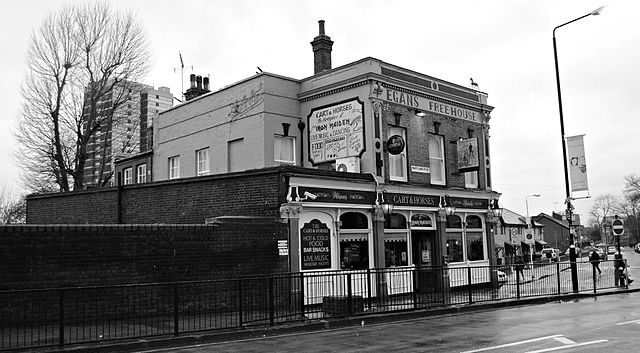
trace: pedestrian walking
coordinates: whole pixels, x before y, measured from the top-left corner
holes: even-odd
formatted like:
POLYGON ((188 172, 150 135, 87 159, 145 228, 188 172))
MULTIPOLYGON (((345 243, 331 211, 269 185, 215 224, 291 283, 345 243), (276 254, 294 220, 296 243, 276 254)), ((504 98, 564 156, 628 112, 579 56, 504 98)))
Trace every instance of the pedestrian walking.
POLYGON ((600 261, 600 257, 598 253, 595 250, 590 254, 589 259, 593 267, 595 274, 595 270, 597 270, 599 275, 601 274, 601 270, 599 267, 600 261))
POLYGON ((515 269, 516 269, 516 273, 520 275, 520 278, 524 278, 524 272, 523 274, 524 266, 524 262, 522 256, 518 256, 516 260, 515 269))

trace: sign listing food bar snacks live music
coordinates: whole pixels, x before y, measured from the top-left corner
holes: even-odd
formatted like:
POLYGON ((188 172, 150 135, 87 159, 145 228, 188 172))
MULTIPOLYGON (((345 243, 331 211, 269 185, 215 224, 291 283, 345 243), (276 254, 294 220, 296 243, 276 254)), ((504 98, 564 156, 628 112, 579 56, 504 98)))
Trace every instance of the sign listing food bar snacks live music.
POLYGON ((301 240, 300 244, 301 248, 301 269, 306 270, 327 269, 331 267, 331 246, 330 242, 331 237, 330 230, 325 223, 323 223, 317 219, 313 219, 309 223, 305 223, 300 232, 301 240))
POLYGON ((341 158, 359 156, 365 151, 364 121, 363 114, 364 104, 358 99, 352 99, 347 101, 342 102, 328 106, 312 109, 308 117, 309 145, 309 159, 314 165, 320 163, 332 161, 341 158))

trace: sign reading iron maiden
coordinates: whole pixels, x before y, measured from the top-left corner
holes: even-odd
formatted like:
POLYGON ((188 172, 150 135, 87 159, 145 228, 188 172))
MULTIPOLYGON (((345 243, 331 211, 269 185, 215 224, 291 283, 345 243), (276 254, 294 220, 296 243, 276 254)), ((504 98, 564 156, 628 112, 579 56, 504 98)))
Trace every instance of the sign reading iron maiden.
POLYGON ((355 156, 360 157, 365 150, 364 119, 364 105, 359 99, 355 98, 327 106, 312 109, 308 117, 309 147, 309 159, 311 163, 315 165, 320 163, 327 162, 342 158, 355 156))

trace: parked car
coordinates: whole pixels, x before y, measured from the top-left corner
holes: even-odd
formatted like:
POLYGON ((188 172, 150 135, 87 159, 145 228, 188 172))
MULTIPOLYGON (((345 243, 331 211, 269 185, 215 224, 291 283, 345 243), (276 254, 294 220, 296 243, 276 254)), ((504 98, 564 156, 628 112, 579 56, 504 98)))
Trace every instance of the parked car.
POLYGON ((640 253, 640 243, 639 243, 635 245, 634 250, 636 253, 640 253))
POLYGON ((615 246, 609 246, 608 245, 607 254, 612 255, 610 254, 615 254, 617 251, 617 247, 615 246))
POLYGON ((546 249, 542 249, 541 253, 542 255, 542 259, 550 259, 550 260, 555 262, 559 261, 559 256, 560 252, 559 249, 551 248, 544 248, 546 249))

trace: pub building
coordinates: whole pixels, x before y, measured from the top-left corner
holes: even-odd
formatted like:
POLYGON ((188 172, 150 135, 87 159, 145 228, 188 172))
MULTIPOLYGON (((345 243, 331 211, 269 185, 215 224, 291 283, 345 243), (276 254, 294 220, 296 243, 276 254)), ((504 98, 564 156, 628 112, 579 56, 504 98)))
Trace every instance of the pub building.
MULTIPOLYGON (((324 21, 319 21, 319 34, 311 43, 314 55, 314 75, 303 80, 262 72, 219 90, 198 95, 160 114, 153 124, 153 180, 158 181, 203 175, 220 174, 286 165, 298 166, 286 179, 279 207, 280 216, 289 226, 288 254, 290 272, 345 271, 379 268, 413 268, 417 266, 446 266, 450 268, 495 265, 494 232, 499 194, 492 190, 489 157, 489 119, 493 107, 487 104, 487 94, 474 87, 465 87, 368 57, 336 68, 331 67, 332 40, 324 32, 324 21)), ((466 279, 451 276, 451 286, 463 284, 466 279)))

